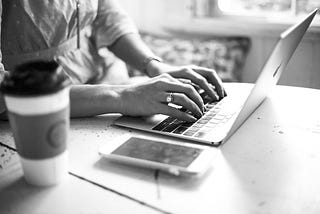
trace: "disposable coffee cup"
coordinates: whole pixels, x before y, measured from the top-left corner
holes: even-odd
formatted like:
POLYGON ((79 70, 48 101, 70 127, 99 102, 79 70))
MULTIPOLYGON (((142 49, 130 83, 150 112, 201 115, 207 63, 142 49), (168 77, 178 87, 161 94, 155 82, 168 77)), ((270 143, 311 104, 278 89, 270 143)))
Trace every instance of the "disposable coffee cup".
POLYGON ((70 121, 69 116, 69 88, 70 82, 58 64, 53 61, 34 61, 19 66, 13 71, 8 73, 5 77, 1 85, 1 90, 4 96, 10 124, 12 129, 17 150, 20 157, 21 163, 26 181, 32 185, 43 186, 48 186, 60 183, 68 175, 68 163, 67 144, 69 125, 70 121))

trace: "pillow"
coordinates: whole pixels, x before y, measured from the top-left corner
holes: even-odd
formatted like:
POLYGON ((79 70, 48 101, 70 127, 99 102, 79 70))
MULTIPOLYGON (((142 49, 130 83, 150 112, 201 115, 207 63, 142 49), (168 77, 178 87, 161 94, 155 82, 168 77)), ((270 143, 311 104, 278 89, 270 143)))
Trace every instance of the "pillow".
MULTIPOLYGON (((194 38, 190 39, 182 38, 176 38, 168 36, 160 36, 147 33, 141 33, 141 38, 156 55, 160 57, 166 62, 173 65, 188 65, 192 64, 209 68, 215 69, 218 74, 223 81, 241 81, 242 72, 248 52, 250 48, 250 39, 246 37, 216 37, 208 39, 200 39, 194 38)), ((134 71, 131 75, 138 75, 134 71)))

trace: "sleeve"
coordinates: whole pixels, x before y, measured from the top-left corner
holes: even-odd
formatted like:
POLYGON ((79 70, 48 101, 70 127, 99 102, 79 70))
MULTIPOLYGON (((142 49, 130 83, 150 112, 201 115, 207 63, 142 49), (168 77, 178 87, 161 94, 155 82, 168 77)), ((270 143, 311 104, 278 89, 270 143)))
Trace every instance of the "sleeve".
MULTIPOLYGON (((0 84, 4 75, 4 67, 2 63, 2 59, 1 44, 1 40, 0 43, 0 84)), ((2 14, 2 0, 0 0, 0 36, 1 34, 1 30, 2 14)))
POLYGON ((93 23, 93 28, 92 35, 95 41, 97 49, 111 45, 118 39, 123 35, 133 33, 138 34, 138 30, 132 20, 127 14, 120 6, 120 5, 113 0, 99 0, 98 9, 97 15, 95 20, 93 23))
MULTIPOLYGON (((0 83, 1 83, 4 77, 4 67, 2 63, 2 59, 1 44, 1 40, 0 43, 0 83)), ((0 91, 0 117, 2 112, 3 113, 5 111, 5 107, 3 97, 0 91)), ((1 34, 1 29, 2 13, 2 0, 0 0, 0 36, 1 34)))

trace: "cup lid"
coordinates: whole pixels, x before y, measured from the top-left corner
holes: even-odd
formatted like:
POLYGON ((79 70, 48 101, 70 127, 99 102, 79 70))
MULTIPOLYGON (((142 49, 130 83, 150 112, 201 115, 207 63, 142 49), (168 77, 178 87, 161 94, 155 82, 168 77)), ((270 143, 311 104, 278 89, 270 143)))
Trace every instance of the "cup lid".
POLYGON ((18 66, 12 71, 6 73, 0 87, 0 90, 5 94, 21 96, 37 96, 54 93, 70 85, 70 80, 67 76, 62 70, 62 68, 57 62, 53 61, 34 61, 25 63, 18 66))

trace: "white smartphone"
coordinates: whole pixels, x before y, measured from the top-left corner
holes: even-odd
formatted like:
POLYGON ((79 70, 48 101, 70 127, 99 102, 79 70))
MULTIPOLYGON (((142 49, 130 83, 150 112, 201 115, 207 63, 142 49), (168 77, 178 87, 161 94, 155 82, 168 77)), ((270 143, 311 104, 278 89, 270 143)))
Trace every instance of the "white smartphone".
POLYGON ((215 148, 199 145, 195 145, 188 143, 180 143, 172 141, 167 141, 150 138, 136 136, 124 135, 109 143, 108 143, 99 149, 99 154, 109 159, 123 163, 145 167, 162 170, 177 175, 198 175, 204 173, 212 163, 212 161, 216 156, 219 151, 215 148))

